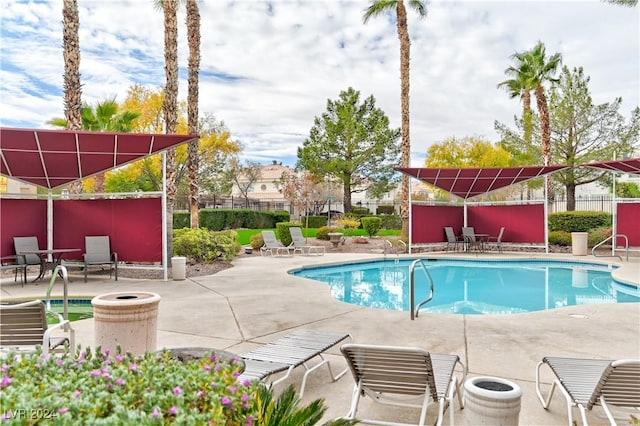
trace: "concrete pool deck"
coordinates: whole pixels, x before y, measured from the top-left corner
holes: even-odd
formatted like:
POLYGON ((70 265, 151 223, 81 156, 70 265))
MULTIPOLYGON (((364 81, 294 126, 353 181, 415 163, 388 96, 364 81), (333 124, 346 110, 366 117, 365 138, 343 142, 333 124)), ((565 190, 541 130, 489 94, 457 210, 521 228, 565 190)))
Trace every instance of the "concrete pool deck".
MULTIPOLYGON (((520 425, 560 425, 568 423, 565 400, 559 392, 555 392, 549 411, 543 409, 535 394, 535 366, 546 355, 607 359, 640 358, 640 303, 580 305, 541 312, 502 316, 459 315, 423 313, 412 322, 407 312, 392 312, 346 304, 332 298, 326 284, 288 275, 286 271, 303 266, 363 259, 381 259, 381 255, 328 253, 324 256, 264 257, 254 256, 235 259, 234 267, 210 276, 195 277, 182 281, 165 281, 121 279, 117 282, 98 276, 90 276, 88 284, 78 275, 72 275, 68 293, 73 297, 90 296, 119 291, 148 291, 158 293, 161 297, 158 321, 158 348, 198 346, 222 349, 241 354, 299 328, 349 332, 357 343, 422 347, 432 352, 457 354, 468 367, 470 376, 496 376, 516 382, 523 390, 520 425)), ((309 378, 303 402, 324 398, 328 409, 324 419, 331 419, 348 413, 354 380, 348 374, 333 384, 325 371, 315 371, 309 378)), ((640 286, 640 258, 633 258, 628 262, 620 262, 616 259, 523 253, 496 255, 485 253, 479 258, 556 259, 600 262, 625 265, 616 271, 616 278, 640 286)), ((0 299, 21 298, 44 298, 48 281, 22 286, 5 276, 0 287, 0 299)), ((417 421, 418 410, 398 409, 375 405, 364 398, 360 408, 369 417, 398 421, 417 421)), ((94 346, 94 321, 89 319, 75 322, 77 343, 94 346)), ((459 410, 456 403, 454 408, 456 424, 472 424, 468 410, 459 410)), ((603 412, 598 408, 588 415, 591 425, 608 425, 603 412)), ((327 356, 337 371, 346 365, 336 347, 327 356)), ((298 368, 291 377, 275 389, 291 384, 299 387, 303 371, 298 368)), ((430 253, 424 257, 465 257, 459 254, 430 253)), ((436 409, 430 406, 429 425, 435 420, 436 409)), ((629 414, 621 414, 620 424, 628 424, 629 414)), ((54 295, 62 296, 62 287, 59 283, 54 290, 54 295)), ((542 376, 547 384, 551 376, 542 376)), ((449 421, 447 412, 444 423, 449 421)))

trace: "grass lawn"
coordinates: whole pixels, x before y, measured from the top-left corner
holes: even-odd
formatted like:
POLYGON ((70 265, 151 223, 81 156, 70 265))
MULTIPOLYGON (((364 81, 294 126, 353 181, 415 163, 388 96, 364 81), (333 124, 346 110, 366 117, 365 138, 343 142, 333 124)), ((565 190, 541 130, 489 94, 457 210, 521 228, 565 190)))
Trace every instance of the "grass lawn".
MULTIPOLYGON (((263 229, 237 229, 235 230, 238 234, 238 242, 242 245, 249 245, 251 236, 255 234, 259 234, 263 229)), ((339 230, 347 236, 367 236, 366 230, 360 229, 352 230, 346 229, 339 230)), ((375 235, 380 236, 401 236, 401 230, 392 230, 382 229, 375 235)), ((302 228, 303 235, 306 237, 315 237, 317 228, 302 228)), ((274 231, 276 229, 270 229, 274 231)))

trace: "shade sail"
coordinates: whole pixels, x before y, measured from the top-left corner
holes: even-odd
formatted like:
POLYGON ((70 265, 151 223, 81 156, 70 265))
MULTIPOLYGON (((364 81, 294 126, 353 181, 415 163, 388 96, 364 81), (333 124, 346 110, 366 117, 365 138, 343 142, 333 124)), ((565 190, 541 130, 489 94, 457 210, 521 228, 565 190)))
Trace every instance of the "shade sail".
POLYGON ((583 164, 583 166, 613 171, 635 174, 640 176, 640 158, 632 158, 634 159, 629 159, 606 161, 602 162, 590 163, 583 164))
POLYGON ((519 183, 567 168, 569 166, 530 166, 495 168, 395 168, 401 172, 407 174, 462 198, 466 199, 519 183))
POLYGON ((0 127, 0 174, 45 188, 53 189, 70 183, 129 163, 198 138, 198 135, 178 135, 94 132, 82 131, 27 129, 0 127))

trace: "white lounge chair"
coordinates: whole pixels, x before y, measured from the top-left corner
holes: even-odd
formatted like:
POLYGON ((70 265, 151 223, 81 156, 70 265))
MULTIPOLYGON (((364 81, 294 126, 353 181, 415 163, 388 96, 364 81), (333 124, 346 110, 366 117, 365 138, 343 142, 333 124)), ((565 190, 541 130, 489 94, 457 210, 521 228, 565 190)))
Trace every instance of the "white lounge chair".
MULTIPOLYGON (((399 406, 421 408, 419 425, 425 425, 428 406, 437 401, 439 406, 437 425, 442 423, 445 410, 452 404, 456 394, 461 409, 463 404, 460 388, 466 377, 466 368, 457 355, 446 355, 430 353, 420 348, 351 344, 344 344, 341 349, 356 382, 353 392, 351 407, 346 417, 370 424, 393 425, 402 425, 406 423, 391 423, 387 421, 363 419, 356 416, 361 396, 368 396, 378 403, 399 406), (460 382, 454 373, 458 363, 463 371, 460 382)), ((450 425, 454 424, 454 412, 450 409, 450 425)))
POLYGON ((17 304, 0 304, 0 348, 4 351, 33 351, 40 345, 44 354, 48 354, 50 350, 56 349, 69 342, 71 351, 75 350, 75 333, 68 320, 64 320, 60 314, 45 309, 45 304, 40 299, 17 304), (57 337, 52 336, 52 331, 67 329, 69 336, 57 337), (55 315, 59 321, 55 324, 47 325, 47 313, 55 315))
POLYGON ((557 386, 566 398, 568 414, 568 422, 570 426, 574 425, 572 408, 577 407, 580 412, 583 424, 588 425, 586 412, 592 410, 594 406, 601 405, 611 425, 617 425, 609 406, 633 407, 637 409, 640 405, 640 359, 611 361, 605 360, 553 357, 546 357, 536 366, 536 389, 537 395, 544 408, 548 410, 554 390, 557 386), (548 365, 555 377, 546 399, 543 395, 541 389, 540 370, 543 365, 548 365))
POLYGON ((306 243, 300 227, 292 227, 289 228, 292 239, 292 242, 290 246, 294 248, 294 252, 300 252, 301 254, 312 255, 325 255, 325 247, 317 245, 307 245, 306 243))
POLYGON ((265 345, 241 356, 245 364, 245 368, 238 380, 262 380, 276 373, 285 372, 287 374, 270 383, 273 385, 287 379, 295 368, 302 365, 306 370, 303 377, 299 397, 303 397, 308 374, 326 364, 333 382, 342 377, 349 369, 344 370, 337 375, 333 374, 329 361, 322 356, 324 352, 347 339, 352 339, 351 335, 344 333, 334 333, 302 329, 293 332, 275 341, 265 345), (321 359, 319 363, 309 367, 308 362, 317 357, 321 359))
POLYGON ((285 255, 292 256, 294 248, 282 245, 276 238, 274 231, 270 230, 263 230, 262 233, 264 244, 260 249, 261 255, 269 254, 273 256, 276 255, 285 255))

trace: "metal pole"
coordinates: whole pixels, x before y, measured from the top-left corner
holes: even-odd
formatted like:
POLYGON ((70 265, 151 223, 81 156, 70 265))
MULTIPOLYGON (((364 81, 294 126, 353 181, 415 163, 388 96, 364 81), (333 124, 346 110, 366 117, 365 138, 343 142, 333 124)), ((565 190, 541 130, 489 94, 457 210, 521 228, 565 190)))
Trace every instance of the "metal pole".
POLYGON ((162 254, 163 274, 163 278, 166 282, 168 279, 168 274, 167 233, 167 198, 166 191, 167 193, 166 170, 166 151, 162 151, 162 198, 161 196, 162 204, 162 254))

